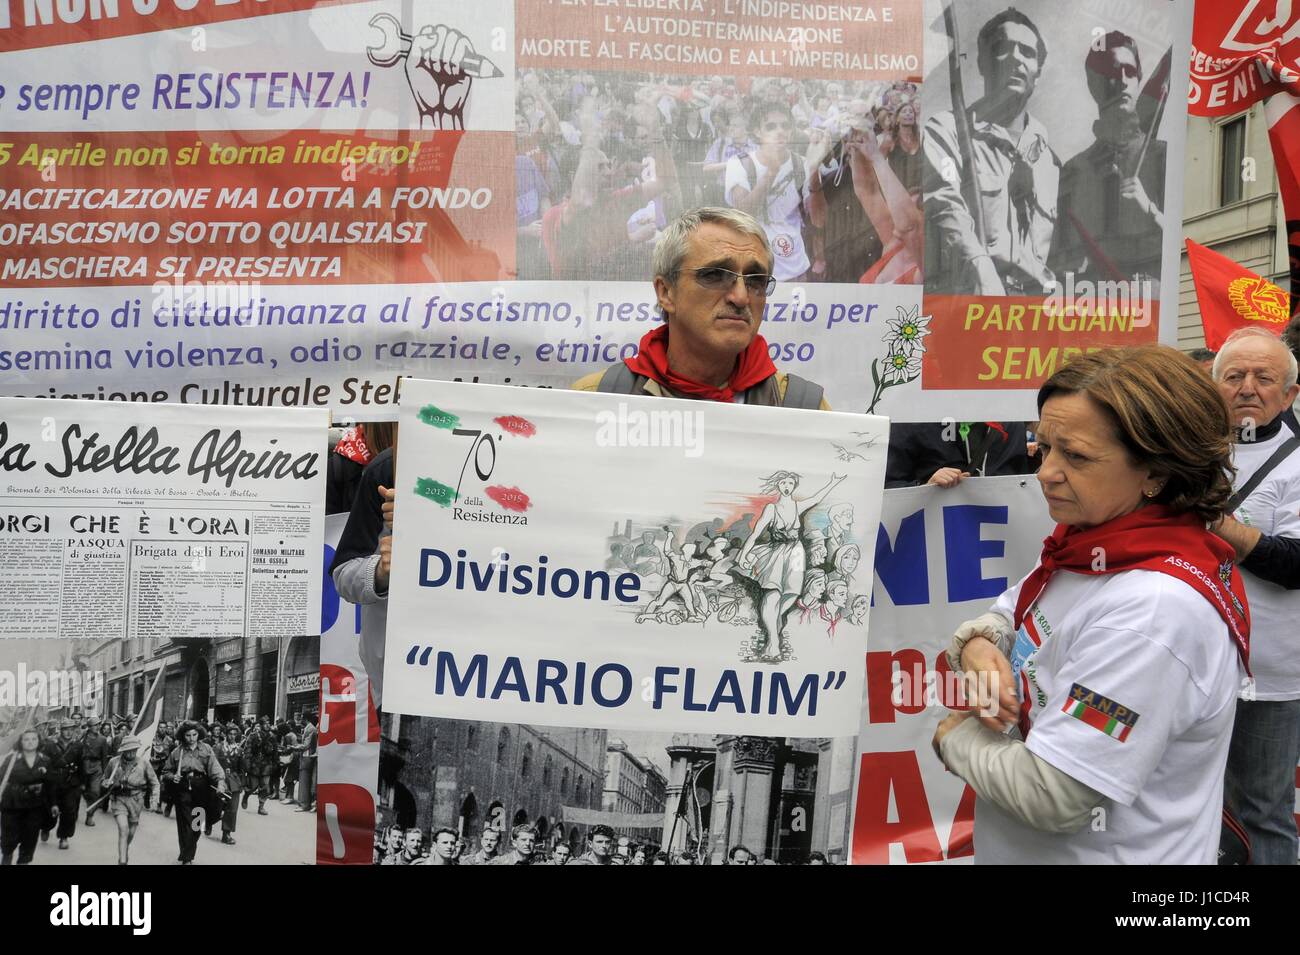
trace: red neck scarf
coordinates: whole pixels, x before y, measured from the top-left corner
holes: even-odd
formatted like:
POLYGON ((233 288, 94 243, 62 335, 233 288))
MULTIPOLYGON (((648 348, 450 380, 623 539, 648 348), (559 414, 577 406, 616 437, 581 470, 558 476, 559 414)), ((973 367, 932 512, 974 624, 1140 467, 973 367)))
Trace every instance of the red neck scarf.
POLYGON ((624 360, 627 367, 636 374, 652 379, 676 394, 693 398, 731 403, 736 394, 744 392, 775 374, 777 370, 769 357, 767 344, 761 335, 757 335, 747 348, 739 355, 735 368, 727 384, 720 388, 700 383, 673 373, 668 364, 668 343, 669 327, 665 324, 647 333, 640 341, 638 355, 624 360))
POLYGON ((335 452, 352 461, 363 466, 369 463, 373 455, 367 443, 362 425, 358 425, 344 432, 335 448, 335 452))
POLYGON ((1057 569, 1095 576, 1140 568, 1162 572, 1183 580, 1199 592, 1219 613, 1249 675, 1249 642, 1250 622, 1243 581, 1235 563, 1235 551, 1230 545, 1205 529, 1202 521, 1192 513, 1175 514, 1166 505, 1150 505, 1087 530, 1058 524, 1051 536, 1045 539, 1040 562, 1021 587, 1015 610, 1014 624, 1017 629, 1057 569))

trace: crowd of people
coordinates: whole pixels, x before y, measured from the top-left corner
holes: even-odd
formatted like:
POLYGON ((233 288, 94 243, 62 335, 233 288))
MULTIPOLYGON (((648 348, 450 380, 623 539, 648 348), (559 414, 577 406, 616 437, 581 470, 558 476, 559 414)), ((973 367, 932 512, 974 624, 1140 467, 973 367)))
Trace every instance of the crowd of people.
POLYGON ((921 281, 921 148, 918 86, 905 82, 713 78, 524 71, 516 98, 517 271, 519 279, 641 279, 647 274, 654 245, 665 226, 683 211, 704 206, 730 206, 750 213, 763 224, 775 256, 773 273, 779 281, 915 283, 921 281))
POLYGON ((273 723, 269 716, 232 720, 160 721, 148 740, 131 732, 135 717, 49 721, 21 732, 13 753, 0 762, 0 864, 30 864, 38 841, 57 837, 59 850, 69 849, 79 822, 92 828, 99 811, 114 819, 119 829, 118 863, 129 862, 129 849, 144 811, 176 819, 180 863, 194 862, 200 831, 209 838, 219 826, 221 844, 234 845, 238 811, 256 797, 258 814, 268 815, 267 802, 277 800, 302 812, 315 812, 317 729, 309 712, 273 723))
MULTIPOLYGON (((1100 351, 1071 360, 1042 386, 1038 422, 946 421, 893 429, 887 483, 953 488, 972 475, 1035 474, 1056 527, 1032 573, 1005 593, 988 613, 959 627, 946 659, 993 696, 940 722, 934 741, 936 753, 977 795, 976 858, 991 862, 1214 862, 1216 858, 1295 863, 1294 772, 1300 753, 1300 675, 1285 648, 1300 606, 1300 438, 1294 412, 1300 331, 1294 322, 1281 339, 1259 328, 1236 333, 1217 354, 1188 357, 1162 345, 1100 351)), ((643 336, 637 356, 574 383, 580 391, 827 409, 820 387, 774 367, 759 329, 777 258, 768 224, 734 207, 706 207, 673 219, 656 237, 651 273, 665 324, 643 336)), ((332 574, 340 594, 363 605, 362 651, 381 669, 394 502, 391 458, 380 454, 366 466, 332 574)), ((667 575, 661 601, 688 616, 697 596, 688 568, 729 557, 730 545, 711 555, 688 540, 673 575, 673 551, 652 530, 635 541, 629 532, 610 542, 612 561, 667 575)), ((1042 62, 1032 26, 1004 17, 980 40, 986 81, 996 60, 1018 60, 1013 89, 1026 92, 1026 63, 1042 62)), ((809 539, 800 514, 754 544, 788 549, 806 591, 817 591, 816 573, 834 552, 828 530, 809 539)), ((390 864, 424 858, 422 831, 383 833, 375 857, 390 864)), ((458 864, 469 848, 454 829, 433 832, 429 864, 458 864)), ((538 832, 525 825, 503 857, 528 865, 537 854, 538 832)), ((1132 48, 1116 39, 1110 66, 1126 63, 1132 48)), ((778 478, 769 490, 774 505, 794 491, 778 478)), ((1127 90, 1141 73, 1136 67, 1117 72, 1127 90)))
MULTIPOLYGON (((478 838, 476 847, 452 828, 435 828, 426 842, 424 829, 393 825, 376 832, 373 863, 380 865, 609 865, 617 866, 707 865, 709 856, 697 847, 683 848, 671 853, 658 845, 618 835, 612 827, 602 824, 592 826, 587 835, 587 851, 577 855, 567 841, 557 841, 547 845, 536 825, 521 822, 507 833, 493 826, 485 827, 478 838), (508 844, 503 845, 503 838, 508 836, 508 844)), ((733 845, 727 852, 726 865, 773 865, 780 864, 741 845, 733 845)), ((811 852, 802 864, 827 865, 826 856, 820 852, 811 852)))

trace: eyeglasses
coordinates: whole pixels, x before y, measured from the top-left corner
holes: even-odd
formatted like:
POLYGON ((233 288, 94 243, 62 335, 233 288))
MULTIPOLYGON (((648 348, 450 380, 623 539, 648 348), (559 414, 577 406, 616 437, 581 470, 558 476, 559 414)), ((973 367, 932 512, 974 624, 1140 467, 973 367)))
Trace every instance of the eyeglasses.
POLYGON ((763 124, 763 129, 768 132, 780 130, 790 131, 793 127, 789 121, 771 121, 763 124))
POLYGON ((755 295, 769 296, 774 291, 776 284, 775 276, 765 273, 740 274, 726 269, 715 267, 682 270, 694 273, 697 283, 704 288, 714 290, 728 290, 733 287, 737 279, 742 280, 748 292, 755 295))

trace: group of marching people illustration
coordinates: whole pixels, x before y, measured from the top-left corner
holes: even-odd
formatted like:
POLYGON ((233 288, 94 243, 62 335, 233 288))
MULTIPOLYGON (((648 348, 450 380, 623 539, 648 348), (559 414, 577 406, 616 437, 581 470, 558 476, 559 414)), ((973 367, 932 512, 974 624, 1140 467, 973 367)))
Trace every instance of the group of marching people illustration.
POLYGON ((832 640, 841 621, 855 626, 864 624, 870 605, 870 593, 853 593, 854 575, 861 559, 861 547, 850 538, 854 515, 852 504, 843 501, 824 508, 820 528, 810 516, 845 477, 836 474, 815 494, 802 499, 794 495, 802 476, 783 469, 764 478, 760 490, 768 500, 756 520, 750 514, 723 530, 717 520, 712 527, 690 529, 679 544, 671 526, 665 524, 657 531, 644 531, 636 543, 613 540, 608 568, 626 568, 643 576, 662 576, 663 582, 653 599, 637 611, 637 623, 652 621, 665 624, 700 623, 715 615, 720 622, 758 625, 748 648, 751 659, 774 664, 793 657, 788 628, 792 622, 801 629, 817 623, 832 640))

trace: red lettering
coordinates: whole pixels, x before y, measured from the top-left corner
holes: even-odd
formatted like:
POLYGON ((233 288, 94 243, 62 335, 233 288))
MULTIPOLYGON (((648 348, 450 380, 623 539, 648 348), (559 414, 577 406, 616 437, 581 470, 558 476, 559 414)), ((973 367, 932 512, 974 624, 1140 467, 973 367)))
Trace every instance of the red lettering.
POLYGON ((924 656, 917 649, 905 648, 895 653, 887 651, 873 651, 867 653, 867 673, 866 684, 868 720, 871 724, 895 722, 895 712, 912 715, 922 712, 925 708, 923 680, 926 668, 924 656), (895 706, 893 678, 895 663, 903 675, 903 691, 901 703, 895 706), (909 686, 914 680, 918 685, 909 686))
POLYGON ((343 783, 320 783, 317 792, 318 807, 317 864, 368 865, 373 863, 375 815, 375 795, 364 787, 343 783))
POLYGON ((942 705, 950 709, 963 709, 967 707, 963 682, 959 675, 955 675, 949 666, 946 653, 941 651, 936 657, 934 668, 940 701, 942 705))
POLYGON ((336 743, 356 743, 356 722, 358 703, 356 696, 356 679, 349 669, 338 665, 322 662, 320 666, 321 694, 321 717, 318 746, 336 743))
POLYGON ((907 863, 942 861, 943 854, 934 825, 915 751, 864 753, 861 759, 851 858, 854 864, 889 864, 889 845, 901 842, 907 863), (888 822, 888 813, 891 790, 897 812, 897 822, 888 822))
POLYGON ((966 785, 957 809, 950 832, 947 855, 948 860, 966 857, 974 856, 973 835, 973 825, 976 795, 970 786, 966 785))

